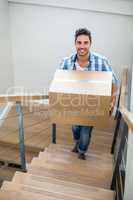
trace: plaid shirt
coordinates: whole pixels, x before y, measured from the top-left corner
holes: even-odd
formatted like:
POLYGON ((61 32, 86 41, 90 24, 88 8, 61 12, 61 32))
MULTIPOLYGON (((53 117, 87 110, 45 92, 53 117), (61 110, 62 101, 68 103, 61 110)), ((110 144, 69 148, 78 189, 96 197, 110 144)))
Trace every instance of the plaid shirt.
MULTIPOLYGON (((89 62, 88 63, 85 67, 84 70, 87 71, 111 71, 112 73, 112 79, 113 83, 118 84, 118 80, 111 66, 108 62, 108 61, 105 57, 100 55, 96 53, 93 53, 91 52, 88 59, 89 62)), ((66 69, 73 70, 75 67, 75 70, 77 65, 76 60, 77 54, 74 54, 69 57, 64 58, 61 63, 60 65, 60 69, 64 69, 68 70, 66 69)))

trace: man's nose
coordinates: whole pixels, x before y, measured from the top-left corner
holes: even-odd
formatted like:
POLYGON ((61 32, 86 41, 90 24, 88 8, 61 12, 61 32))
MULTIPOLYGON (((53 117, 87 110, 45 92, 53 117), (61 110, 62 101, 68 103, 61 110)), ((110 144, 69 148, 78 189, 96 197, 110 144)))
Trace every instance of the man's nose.
POLYGON ((80 48, 84 48, 86 46, 83 44, 81 44, 80 48))

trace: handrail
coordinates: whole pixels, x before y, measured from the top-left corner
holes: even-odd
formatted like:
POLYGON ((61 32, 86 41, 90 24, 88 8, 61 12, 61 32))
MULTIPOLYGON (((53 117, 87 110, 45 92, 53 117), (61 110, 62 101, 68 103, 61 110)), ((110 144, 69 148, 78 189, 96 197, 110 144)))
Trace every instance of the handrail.
POLYGON ((127 108, 126 102, 127 92, 128 76, 128 68, 125 68, 123 71, 122 77, 121 88, 120 103, 120 111, 123 117, 129 128, 130 129, 133 131, 133 115, 127 108))
POLYGON ((35 100, 48 99, 48 95, 38 94, 12 94, 10 95, 0 95, 0 103, 11 102, 15 102, 19 101, 20 102, 24 102, 22 103, 27 102, 33 100, 35 100))
POLYGON ((128 77, 128 68, 124 68, 123 71, 121 84, 120 93, 120 109, 124 107, 125 109, 126 107, 126 101, 127 91, 128 77))
POLYGON ((133 131, 133 113, 132 113, 129 111, 127 111, 129 110, 123 107, 122 109, 121 107, 121 112, 123 117, 129 128, 130 129, 133 131))

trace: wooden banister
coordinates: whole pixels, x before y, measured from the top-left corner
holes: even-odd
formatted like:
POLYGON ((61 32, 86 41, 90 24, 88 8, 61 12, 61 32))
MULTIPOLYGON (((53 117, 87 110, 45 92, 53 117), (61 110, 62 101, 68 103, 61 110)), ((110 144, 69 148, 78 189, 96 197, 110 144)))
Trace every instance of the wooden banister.
POLYGON ((133 133, 133 113, 132 113, 129 111, 127 111, 129 110, 123 107, 122 109, 121 107, 121 112, 123 116, 123 117, 127 124, 129 129, 131 129, 133 133))
POLYGON ((127 108, 126 100, 128 95, 127 91, 128 77, 128 68, 125 68, 123 71, 121 86, 121 90, 120 101, 120 111, 122 115, 128 126, 128 128, 132 130, 133 133, 133 115, 127 108))
POLYGON ((128 76, 128 68, 124 68, 122 76, 121 86, 120 91, 121 95, 120 96, 120 109, 124 107, 125 109, 126 105, 126 98, 128 94, 127 93, 128 76))

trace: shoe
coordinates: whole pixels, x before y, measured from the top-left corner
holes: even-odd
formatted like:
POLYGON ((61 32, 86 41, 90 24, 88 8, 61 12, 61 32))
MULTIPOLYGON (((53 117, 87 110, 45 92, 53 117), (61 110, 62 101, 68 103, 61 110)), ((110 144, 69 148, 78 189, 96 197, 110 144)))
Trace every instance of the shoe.
POLYGON ((84 153, 79 153, 78 158, 84 160, 86 160, 86 157, 84 153))
POLYGON ((76 144, 72 150, 73 151, 71 152, 78 153, 78 145, 76 144))

